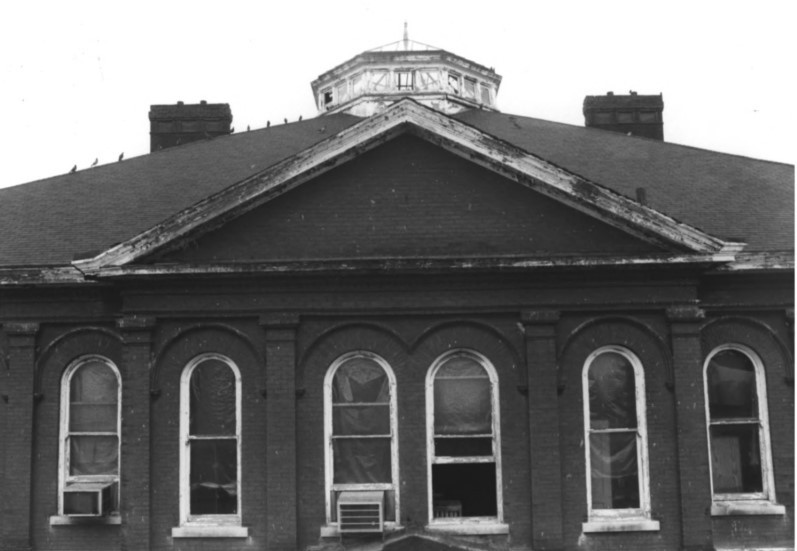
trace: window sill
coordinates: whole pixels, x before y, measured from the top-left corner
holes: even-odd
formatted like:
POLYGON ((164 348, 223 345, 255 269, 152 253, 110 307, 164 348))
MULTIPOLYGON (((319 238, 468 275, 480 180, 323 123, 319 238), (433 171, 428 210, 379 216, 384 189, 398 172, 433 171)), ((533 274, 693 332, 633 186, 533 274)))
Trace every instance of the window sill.
POLYGON ((786 510, 785 506, 765 501, 749 501, 722 501, 714 502, 711 507, 711 516, 766 515, 781 516, 786 514, 786 510))
MULTIPOLYGON (((339 529, 337 524, 330 524, 328 525, 321 526, 320 531, 320 537, 325 538, 332 538, 341 536, 339 529)), ((404 529, 404 526, 398 525, 391 521, 392 522, 385 522, 383 526, 383 533, 392 533, 400 531, 404 529)))
POLYGON ((92 525, 106 525, 110 526, 117 525, 121 525, 121 516, 117 514, 112 515, 93 517, 89 516, 83 517, 64 515, 56 515, 50 516, 49 520, 50 526, 92 525))
POLYGON ((582 523, 582 533, 623 532, 652 531, 660 531, 660 521, 642 518, 634 519, 598 519, 591 521, 582 523))
POLYGON ((240 526, 206 525, 186 525, 172 528, 172 538, 248 538, 248 528, 240 526))
POLYGON ((483 522, 462 520, 455 522, 437 522, 431 523, 426 526, 426 530, 431 532, 472 535, 504 535, 509 534, 509 525, 498 521, 488 522, 483 522))

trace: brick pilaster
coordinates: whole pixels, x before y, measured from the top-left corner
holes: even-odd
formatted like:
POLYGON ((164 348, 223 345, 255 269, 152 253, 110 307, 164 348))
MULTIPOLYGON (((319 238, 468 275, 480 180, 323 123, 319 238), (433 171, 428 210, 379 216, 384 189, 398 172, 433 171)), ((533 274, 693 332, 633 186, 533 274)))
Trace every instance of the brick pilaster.
POLYGON ((713 550, 710 509, 711 505, 709 458, 707 444, 703 374, 703 356, 700 337, 700 328, 705 315, 704 311, 694 306, 680 306, 667 309, 670 326, 674 374, 674 389, 676 401, 676 417, 682 536, 681 543, 683 551, 713 550))
POLYGON ((152 336, 155 319, 139 316, 128 316, 117 321, 123 338, 122 361, 122 392, 120 506, 122 518, 122 550, 146 550, 150 548, 150 516, 151 512, 150 473, 151 460, 150 449, 150 379, 152 336))
POLYGON ((533 548, 540 550, 558 550, 563 548, 562 491, 559 409, 557 387, 556 333, 559 312, 550 310, 523 311, 522 320, 525 334, 526 364, 528 387, 528 407, 530 438, 531 486, 533 548))
POLYGON ((271 551, 295 551, 297 547, 297 495, 296 438, 296 336, 299 320, 297 316, 285 315, 263 315, 260 320, 266 334, 266 437, 267 455, 265 464, 267 492, 267 548, 271 551))
POLYGON ((5 526, 4 535, 0 544, 0 549, 20 551, 31 549, 31 485, 34 402, 35 344, 39 325, 35 323, 4 323, 3 327, 8 339, 7 415, 5 440, 2 444, 6 455, 3 489, 2 520, 5 526))

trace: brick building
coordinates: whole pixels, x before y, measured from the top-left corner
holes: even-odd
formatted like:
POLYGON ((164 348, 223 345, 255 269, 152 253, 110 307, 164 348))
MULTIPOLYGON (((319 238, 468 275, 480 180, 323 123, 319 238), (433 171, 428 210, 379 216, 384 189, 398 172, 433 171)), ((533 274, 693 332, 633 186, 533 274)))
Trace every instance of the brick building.
POLYGON ((73 550, 567 549, 692 550, 794 547, 793 244, 794 167, 676 145, 633 135, 500 113, 494 103, 501 79, 493 70, 445 51, 406 41, 363 53, 322 75, 311 85, 321 114, 313 119, 228 135, 230 109, 222 104, 152 106, 152 154, 0 191, 0 428, 2 436, 2 549, 73 550))

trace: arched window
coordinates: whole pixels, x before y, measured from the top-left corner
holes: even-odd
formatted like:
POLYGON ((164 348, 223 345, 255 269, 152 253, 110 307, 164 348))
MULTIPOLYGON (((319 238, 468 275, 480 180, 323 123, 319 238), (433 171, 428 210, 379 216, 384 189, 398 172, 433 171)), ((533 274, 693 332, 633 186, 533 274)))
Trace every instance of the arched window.
POLYGON ((500 425, 499 412, 498 381, 494 368, 483 355, 468 350, 453 350, 436 359, 428 372, 426 389, 427 411, 429 501, 430 523, 453 523, 485 521, 503 521, 502 505, 500 425))
POLYGON ((59 514, 68 516, 87 517, 102 517, 118 511, 119 495, 121 379, 115 364, 103 356, 90 355, 78 359, 66 369, 62 379, 61 392, 60 455, 59 514))
POLYGON ((775 497, 770 448, 765 376, 762 362, 752 349, 736 344, 729 344, 718 347, 709 354, 705 363, 705 386, 707 423, 713 499, 715 503, 733 501, 765 501, 774 503, 775 497))
MULTIPOLYGON (((585 531, 606 529, 606 523, 618 520, 645 520, 650 518, 645 388, 644 372, 638 358, 625 347, 607 346, 594 351, 586 360, 582 375, 583 391, 587 496, 589 521, 584 526, 585 531)), ((658 522, 650 521, 635 525, 634 529, 658 530, 658 522)))
POLYGON ((398 484, 396 393, 395 376, 386 361, 373 353, 358 351, 342 355, 329 367, 324 384, 326 459, 327 523, 338 523, 338 501, 353 496, 352 492, 364 492, 365 500, 376 500, 382 504, 384 521, 390 523, 397 522, 399 505, 398 484))
POLYGON ((184 369, 181 380, 180 415, 180 451, 181 455, 180 486, 180 502, 181 524, 224 525, 240 525, 241 519, 241 388, 240 374, 235 364, 225 356, 209 353, 195 357, 184 369))

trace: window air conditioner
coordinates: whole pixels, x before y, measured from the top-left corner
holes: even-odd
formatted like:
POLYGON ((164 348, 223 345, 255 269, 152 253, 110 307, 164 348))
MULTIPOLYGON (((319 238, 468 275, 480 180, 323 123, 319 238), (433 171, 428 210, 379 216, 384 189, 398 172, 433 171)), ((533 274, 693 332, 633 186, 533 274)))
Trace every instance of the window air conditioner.
POLYGON ((79 517, 97 517, 110 515, 114 508, 116 482, 76 482, 67 485, 64 489, 63 498, 63 505, 64 515, 79 517))
POLYGON ((384 491, 344 491, 339 494, 337 505, 337 515, 340 533, 383 533, 384 517, 384 491))

